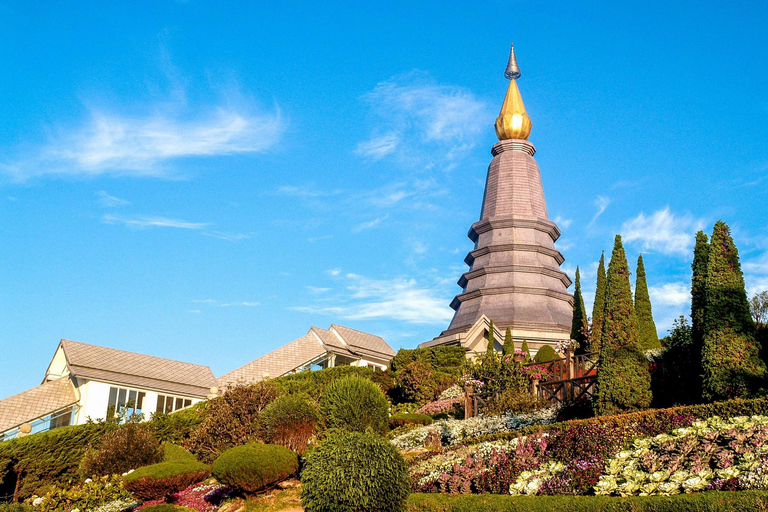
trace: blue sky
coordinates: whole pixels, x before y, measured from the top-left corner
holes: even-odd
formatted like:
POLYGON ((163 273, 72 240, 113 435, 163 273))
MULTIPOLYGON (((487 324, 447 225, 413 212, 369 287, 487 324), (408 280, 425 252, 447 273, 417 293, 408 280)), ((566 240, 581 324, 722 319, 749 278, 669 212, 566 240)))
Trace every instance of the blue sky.
POLYGON ((582 267, 586 301, 591 305, 597 258, 621 232, 631 261, 644 254, 657 325, 663 335, 674 317, 687 312, 693 233, 722 219, 731 224, 750 292, 768 289, 768 5, 764 2, 389 2, 0 2, 0 227, 3 243, 0 253, 0 397, 38 385, 60 337, 209 365, 218 376, 305 333, 310 326, 337 323, 383 335, 394 347, 412 347, 439 334, 452 317, 449 305, 471 244, 465 233, 478 217, 496 118, 507 84, 503 76, 510 41, 514 40, 522 73, 519 85, 530 116, 551 217, 564 231, 559 244, 569 274, 582 267))

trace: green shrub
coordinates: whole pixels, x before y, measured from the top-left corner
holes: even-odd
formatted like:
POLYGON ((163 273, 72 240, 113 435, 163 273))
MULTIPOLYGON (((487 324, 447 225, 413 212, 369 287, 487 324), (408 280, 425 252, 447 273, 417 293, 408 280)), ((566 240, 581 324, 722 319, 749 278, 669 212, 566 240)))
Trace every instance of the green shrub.
POLYGON ((260 418, 263 431, 262 438, 267 443, 281 445, 301 454, 306 450, 309 441, 316 433, 318 418, 315 408, 299 395, 283 395, 268 405, 261 414, 260 418))
POLYGON ((411 486, 406 464, 402 457, 388 441, 374 433, 338 432, 332 435, 308 455, 302 474, 302 504, 307 512, 397 512, 402 511, 411 486))
POLYGON ((395 380, 399 393, 399 398, 405 401, 424 404, 435 399, 437 388, 436 383, 434 378, 435 372, 430 366, 420 361, 415 361, 407 365, 395 373, 395 380))
POLYGON ((194 509, 188 508, 165 503, 154 505, 140 509, 145 512, 198 512, 194 509))
POLYGON ((189 438, 191 434, 203 421, 206 407, 208 403, 207 401, 201 401, 190 407, 169 414, 159 413, 153 413, 151 419, 147 425, 154 430, 156 435, 161 442, 169 442, 177 444, 182 444, 189 438))
POLYGON ((389 421, 391 429, 403 426, 407 424, 426 425, 432 424, 435 420, 430 416, 425 414, 409 413, 401 413, 399 414, 395 414, 391 416, 389 421))
POLYGON ((278 395, 277 387, 271 380, 248 386, 237 385, 231 388, 222 396, 210 400, 206 406, 204 419, 192 433, 184 446, 195 454, 205 463, 210 463, 222 452, 232 447, 261 440, 260 435, 261 431, 260 414, 278 395))
POLYGON ((121 474, 129 470, 161 462, 163 454, 158 440, 150 429, 145 425, 134 423, 129 423, 120 426, 104 435, 99 442, 98 447, 89 449, 85 454, 80 464, 79 472, 84 478, 89 477, 116 474, 121 474))
POLYGON ((460 376, 466 363, 466 349, 462 347, 452 346, 443 346, 441 347, 436 347, 417 349, 400 349, 391 361, 390 365, 390 369, 395 372, 404 368, 409 364, 417 361, 429 366, 436 371, 460 376))
POLYGON ((533 360, 534 363, 542 363, 552 361, 560 358, 559 357, 554 350, 550 345, 543 345, 538 351, 533 360))
POLYGON ((36 510, 31 506, 27 505, 18 503, 11 504, 0 504, 0 512, 33 512, 36 510))
POLYGON ((297 454, 283 446, 266 444, 248 444, 227 450, 218 457, 212 467, 212 473, 218 481, 225 485, 246 493, 254 493, 270 487, 297 473, 299 465, 297 454))
POLYGON ((369 380, 360 377, 352 376, 331 383, 321 397, 319 412, 323 425, 327 430, 332 428, 362 432, 369 428, 380 434, 386 433, 388 429, 388 402, 378 386, 369 380))
POLYGON ((193 462, 197 461, 196 457, 192 453, 180 446, 172 443, 164 443, 162 449, 163 453, 162 462, 185 461, 189 461, 193 462))
MULTIPOLYGON (((131 495, 123 488, 121 476, 111 475, 95 479, 89 482, 81 482, 75 485, 62 487, 54 486, 41 496, 42 502, 35 508, 36 512, 60 512, 73 510, 77 508, 81 510, 92 510, 97 507, 116 501, 121 501, 127 503, 136 503, 131 495)), ((33 498, 27 498, 27 504, 32 504, 33 498)))
POLYGON ((202 462, 177 461, 173 462, 163 462, 141 468, 123 477, 123 484, 125 488, 140 500, 146 500, 159 499, 167 497, 207 478, 210 474, 210 468, 202 462))
POLYGON ((339 366, 316 371, 300 372, 295 374, 279 377, 271 381, 277 388, 280 394, 298 394, 308 396, 314 401, 317 401, 331 383, 344 378, 352 376, 356 376, 371 380, 376 372, 372 368, 352 366, 339 366))

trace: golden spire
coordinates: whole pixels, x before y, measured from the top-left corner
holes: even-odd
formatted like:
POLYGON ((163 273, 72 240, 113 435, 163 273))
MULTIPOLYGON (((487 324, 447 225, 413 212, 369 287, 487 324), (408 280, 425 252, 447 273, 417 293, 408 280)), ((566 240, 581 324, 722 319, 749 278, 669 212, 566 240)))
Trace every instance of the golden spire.
POLYGON ((520 71, 515 56, 513 44, 510 50, 510 56, 505 73, 505 77, 511 80, 499 115, 495 123, 495 128, 498 140, 517 139, 527 139, 530 134, 532 126, 532 122, 525 109, 522 98, 516 83, 516 79, 520 77, 520 71))

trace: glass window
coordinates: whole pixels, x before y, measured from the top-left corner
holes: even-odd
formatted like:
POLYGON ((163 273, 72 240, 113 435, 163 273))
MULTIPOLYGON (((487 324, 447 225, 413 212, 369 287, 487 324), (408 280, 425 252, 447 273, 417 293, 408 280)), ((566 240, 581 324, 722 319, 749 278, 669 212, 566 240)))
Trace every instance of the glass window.
POLYGON ((143 404, 146 392, 124 388, 110 387, 107 411, 107 419, 119 418, 121 422, 127 420, 133 416, 142 414, 143 404))
POLYGON ((158 395, 156 410, 157 413, 164 413, 169 414, 178 410, 188 407, 192 404, 192 400, 178 397, 163 395, 158 395))

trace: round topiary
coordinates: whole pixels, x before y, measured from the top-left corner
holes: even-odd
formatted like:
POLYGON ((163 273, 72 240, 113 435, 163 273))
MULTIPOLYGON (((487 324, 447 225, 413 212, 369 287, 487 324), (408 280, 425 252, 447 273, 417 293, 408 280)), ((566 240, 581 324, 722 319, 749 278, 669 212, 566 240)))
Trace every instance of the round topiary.
POLYGON ((386 398, 377 385, 371 381, 362 377, 351 376, 331 383, 320 398, 319 413, 325 429, 339 429, 349 431, 365 432, 369 427, 379 434, 385 434, 388 430, 388 411, 389 405, 386 398))
POLYGON ((542 363, 552 361, 559 358, 558 357, 553 348, 549 345, 543 345, 538 351, 534 359, 534 363, 542 363))
POLYGON ((163 449, 163 462, 188 461, 194 462, 198 460, 196 458, 192 453, 180 446, 169 442, 163 444, 162 451, 163 449))
POLYGON ((126 475, 123 479, 123 484, 126 489, 137 498, 141 500, 150 500, 164 498, 182 490, 191 485, 199 482, 210 476, 210 468, 202 463, 190 461, 170 461, 143 467, 126 475))
POLYGON ((309 441, 315 434, 318 421, 318 416, 314 407, 301 397, 296 395, 283 395, 272 402, 263 410, 260 416, 263 431, 262 438, 267 443, 284 446, 300 454, 306 450, 309 441))
POLYGON ((398 512, 405 510, 405 501, 411 489, 406 463, 392 444, 382 437, 373 433, 347 432, 338 431, 331 435, 317 448, 310 452, 301 475, 302 485, 301 502, 307 512, 398 512))
POLYGON ((298 469, 298 455, 284 446, 265 444, 246 444, 226 451, 219 456, 212 465, 212 474, 223 484, 246 493, 254 493, 274 485, 297 473, 298 469))

